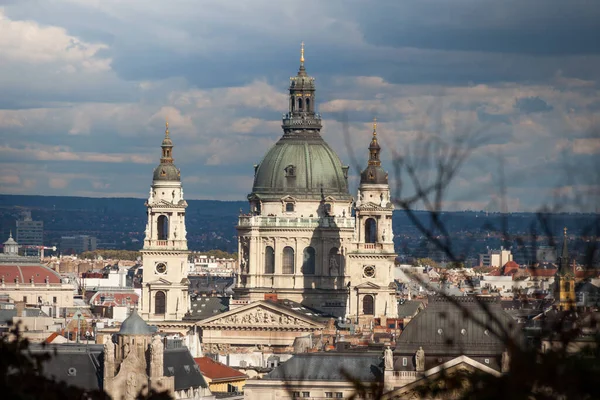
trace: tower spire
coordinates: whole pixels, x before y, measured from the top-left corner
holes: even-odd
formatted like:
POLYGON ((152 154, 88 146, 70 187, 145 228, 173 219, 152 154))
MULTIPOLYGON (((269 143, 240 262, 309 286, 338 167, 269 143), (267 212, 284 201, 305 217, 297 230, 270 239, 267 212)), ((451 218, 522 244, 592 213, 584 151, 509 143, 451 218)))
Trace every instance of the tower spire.
POLYGON ((373 120, 373 128, 372 139, 369 146, 370 157, 369 158, 368 165, 379 166, 381 165, 380 156, 380 145, 378 144, 377 135, 376 128, 377 130, 377 120, 375 117, 373 120))
POLYGON ((569 257, 568 250, 568 240, 567 229, 568 228, 564 227, 563 232, 563 245, 559 263, 559 274, 564 275, 572 273, 569 257))
POLYGON ((304 42, 301 42, 301 48, 300 65, 299 70, 297 75, 302 77, 307 76, 304 63, 305 60, 304 55, 304 42))
POLYGON ((173 163, 172 153, 173 145, 170 135, 168 123, 168 119, 166 119, 165 126, 165 136, 163 140, 161 145, 162 151, 161 163, 165 163, 169 164, 173 163))

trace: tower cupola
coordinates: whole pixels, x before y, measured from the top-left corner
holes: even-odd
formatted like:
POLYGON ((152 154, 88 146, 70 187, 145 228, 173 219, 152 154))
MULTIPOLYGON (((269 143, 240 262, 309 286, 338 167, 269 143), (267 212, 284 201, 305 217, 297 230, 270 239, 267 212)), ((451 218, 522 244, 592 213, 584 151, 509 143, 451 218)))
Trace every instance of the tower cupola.
POLYGON ((378 142, 377 133, 377 121, 374 117, 372 137, 369 147, 369 158, 367 168, 361 172, 361 177, 360 184, 388 184, 388 174, 382 169, 380 157, 381 147, 378 142))
POLYGON ((173 163, 173 143, 170 136, 168 121, 166 121, 165 136, 162 142, 161 147, 162 151, 159 165, 155 168, 153 178, 154 181, 180 181, 180 171, 173 163))

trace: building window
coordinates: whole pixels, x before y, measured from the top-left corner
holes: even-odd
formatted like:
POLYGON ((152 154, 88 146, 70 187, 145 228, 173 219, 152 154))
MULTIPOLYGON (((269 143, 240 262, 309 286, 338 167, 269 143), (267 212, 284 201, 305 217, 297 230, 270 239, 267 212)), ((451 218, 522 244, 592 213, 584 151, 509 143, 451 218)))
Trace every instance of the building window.
POLYGON ((57 303, 57 298, 55 295, 53 298, 53 302, 54 304, 57 303))
POLYGON ((168 233, 169 224, 168 217, 164 215, 160 215, 157 220, 157 226, 158 240, 167 240, 169 232, 168 233))
POLYGON ((289 165, 284 169, 286 173, 286 177, 294 177, 296 176, 295 171, 296 171, 294 165, 289 165))
POLYGON ((374 299, 372 295, 365 295, 363 298, 363 314, 366 315, 374 315, 374 299))
POLYGON ((336 392, 336 398, 343 398, 343 392, 336 392))
POLYGON ((294 251, 292 247, 286 246, 283 250, 283 258, 282 273, 285 274, 294 274, 295 264, 295 258, 294 251))
POLYGON ((294 212, 294 203, 290 202, 287 202, 285 206, 286 213, 287 212, 294 212))
POLYGON ((368 218, 365 222, 365 243, 376 243, 377 239, 377 222, 372 218, 368 218))
POLYGON ((308 97, 305 101, 306 105, 306 111, 310 112, 311 111, 310 108, 310 100, 308 97))
POLYGON ((310 392, 308 392, 304 391, 303 393, 302 391, 302 396, 303 398, 307 398, 310 397, 310 392))
POLYGON ((302 100, 303 99, 299 98, 297 100, 298 107, 297 105, 298 111, 302 111, 303 107, 302 106, 302 100))
POLYGON ((272 274, 275 272, 274 269, 275 258, 274 251, 273 247, 269 246, 267 246, 265 252, 265 274, 272 274))
POLYGON ((26 303, 27 303, 28 299, 27 296, 23 296, 23 302, 26 303))
POLYGON ((293 392, 292 395, 293 398, 300 398, 300 392, 293 392))
POLYGON ((407 366, 407 359, 408 358, 404 357, 402 359, 402 366, 407 366))
POLYGON ((316 252, 314 248, 310 247, 305 247, 303 255, 303 263, 302 270, 303 274, 310 275, 314 274, 315 272, 316 252))
POLYGON ((157 291, 155 295, 155 314, 160 315, 164 315, 166 310, 166 297, 165 292, 161 291, 157 291))
POLYGON ((333 392, 325 392, 325 397, 328 398, 333 398, 333 392))

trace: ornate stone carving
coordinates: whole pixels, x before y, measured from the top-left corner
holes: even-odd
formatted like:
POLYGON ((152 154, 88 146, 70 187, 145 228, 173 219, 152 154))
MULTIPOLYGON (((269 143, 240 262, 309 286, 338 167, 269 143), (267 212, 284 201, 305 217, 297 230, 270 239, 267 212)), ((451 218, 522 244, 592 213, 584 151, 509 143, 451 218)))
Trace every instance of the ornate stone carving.
POLYGON ((164 352, 164 345, 162 340, 159 335, 155 335, 153 338, 150 346, 151 350, 151 377, 158 377, 162 376, 164 372, 163 368, 164 352))
POLYGON ((232 325, 253 325, 251 326, 262 325, 274 326, 278 325, 295 326, 307 326, 309 325, 297 318, 283 314, 278 314, 262 308, 257 308, 242 313, 230 315, 216 320, 208 324, 213 325, 219 325, 223 324, 232 325))
POLYGON ((127 400, 131 400, 135 399, 138 393, 138 380, 135 372, 130 372, 127 377, 126 384, 126 398, 127 400))
POLYGON ((423 372, 425 369, 425 353, 421 346, 420 348, 419 346, 419 351, 418 349, 415 356, 415 360, 416 370, 418 372, 423 372))

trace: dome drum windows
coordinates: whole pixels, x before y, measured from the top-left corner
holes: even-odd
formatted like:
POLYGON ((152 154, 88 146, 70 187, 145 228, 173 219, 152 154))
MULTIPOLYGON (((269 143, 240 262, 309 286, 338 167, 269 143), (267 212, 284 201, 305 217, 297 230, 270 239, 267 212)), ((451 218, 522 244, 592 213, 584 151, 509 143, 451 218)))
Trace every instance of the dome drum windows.
POLYGON ((293 248, 289 246, 286 246, 283 250, 282 259, 283 257, 282 268, 282 273, 285 274, 294 274, 295 266, 295 253, 293 248))
POLYGON ((274 274, 275 270, 275 255, 273 247, 269 246, 267 246, 265 250, 265 274, 274 274))
POLYGON ((291 213, 296 211, 295 207, 296 203, 295 199, 289 196, 287 196, 281 199, 282 203, 282 211, 286 213, 291 213))
POLYGON ((309 246, 304 249, 303 256, 303 260, 302 273, 305 275, 311 275, 315 274, 316 252, 314 248, 309 246))

